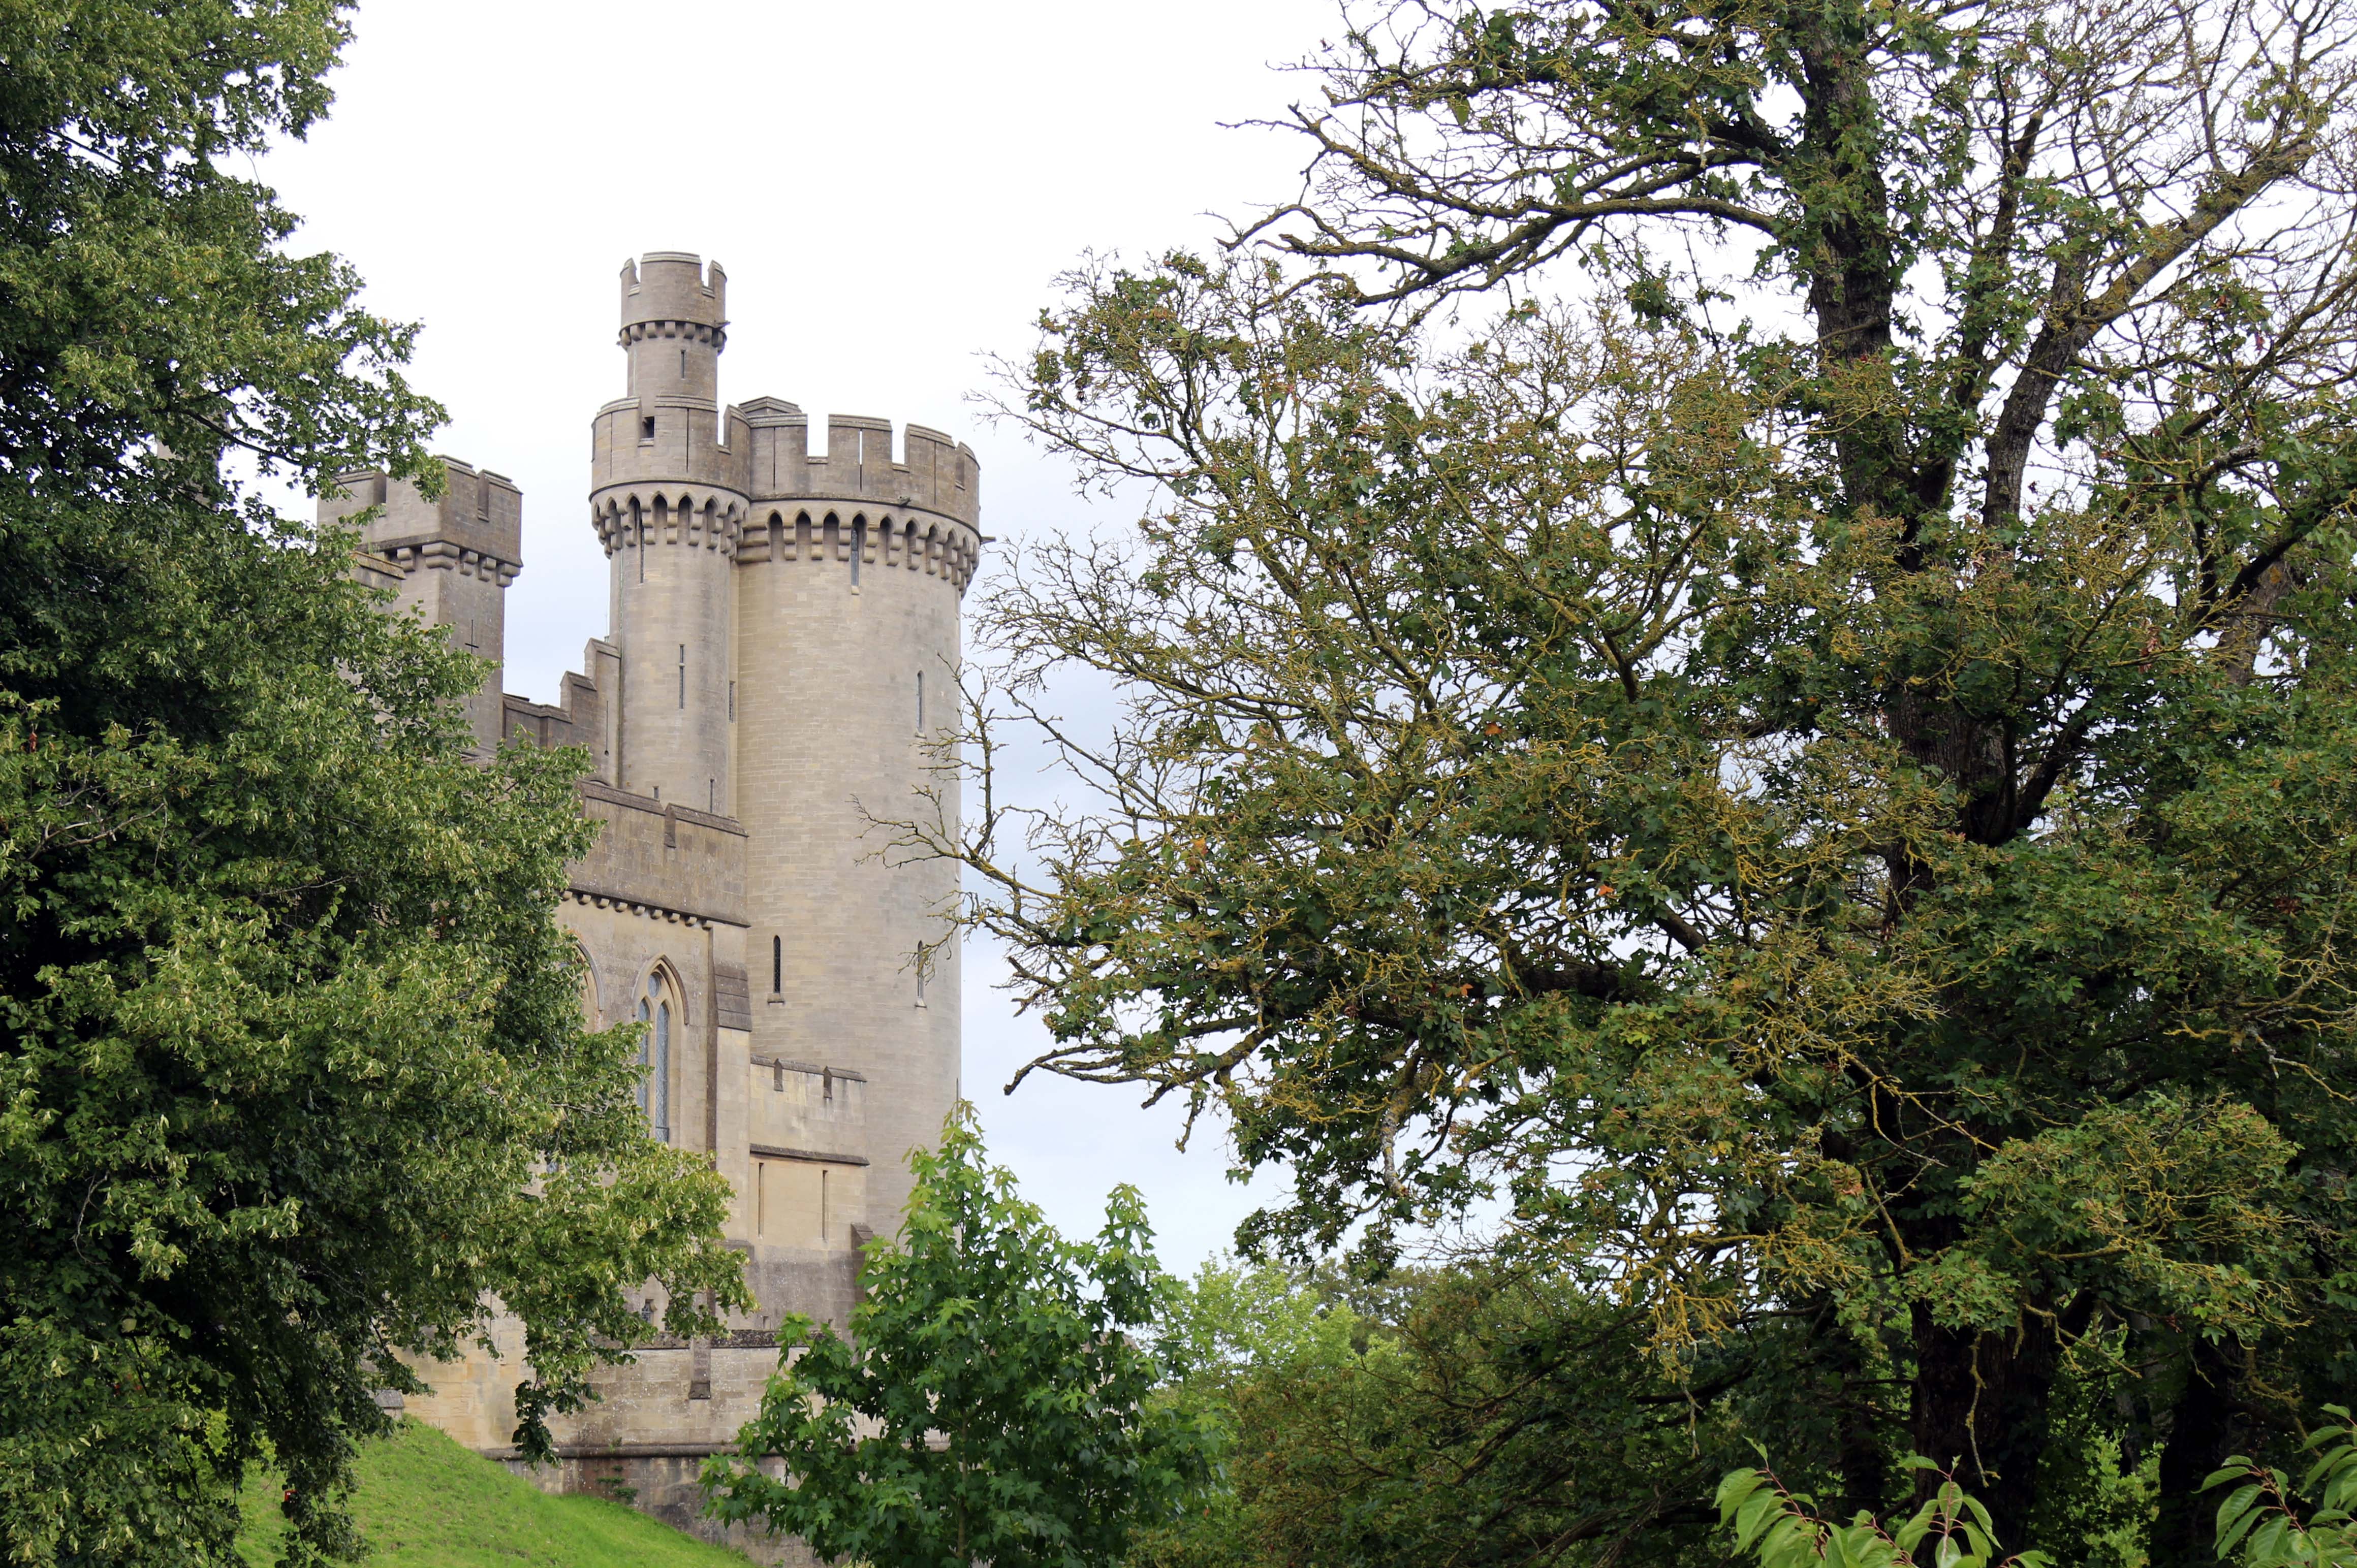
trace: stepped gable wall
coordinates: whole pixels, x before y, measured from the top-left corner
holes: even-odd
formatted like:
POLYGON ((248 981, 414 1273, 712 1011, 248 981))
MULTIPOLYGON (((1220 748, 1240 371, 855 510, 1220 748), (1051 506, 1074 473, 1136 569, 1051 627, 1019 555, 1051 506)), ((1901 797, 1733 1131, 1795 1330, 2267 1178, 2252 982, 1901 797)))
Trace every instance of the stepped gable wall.
POLYGON ((591 672, 568 671, 563 679, 558 704, 540 704, 511 693, 504 695, 501 734, 548 748, 577 746, 590 754, 591 777, 608 785, 615 782, 615 759, 619 748, 619 708, 604 695, 619 684, 619 651, 610 641, 592 638, 584 650, 583 669, 591 672))

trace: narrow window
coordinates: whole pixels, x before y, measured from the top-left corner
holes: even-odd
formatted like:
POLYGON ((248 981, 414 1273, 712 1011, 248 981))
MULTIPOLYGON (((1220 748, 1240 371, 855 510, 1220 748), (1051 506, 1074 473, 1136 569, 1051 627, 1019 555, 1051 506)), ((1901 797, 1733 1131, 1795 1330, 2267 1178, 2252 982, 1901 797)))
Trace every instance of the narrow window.
POLYGON ((728 684, 727 708, 728 719, 732 724, 736 719, 736 700, 737 683, 732 680, 728 684))
POLYGON ((640 441, 645 442, 651 442, 655 437, 656 422, 654 416, 647 415, 642 417, 640 424, 640 441))
POLYGON ((823 1101, 827 1103, 832 1103, 834 1097, 834 1081, 830 1069, 823 1069, 822 1083, 823 1087, 823 1101))
POLYGON ((781 936, 773 935, 772 949, 772 994, 782 994, 782 948, 781 936))
POLYGON ((669 1112, 670 1109, 671 1015, 668 1001, 658 1002, 656 1008, 653 1092, 654 1134, 660 1141, 670 1142, 669 1112))
POLYGON ((855 521, 853 527, 853 545, 851 558, 851 584, 856 588, 860 585, 861 564, 867 535, 866 524, 864 519, 855 521))
POLYGON ((785 1087, 783 1064, 781 1062, 773 1062, 773 1092, 782 1092, 785 1087))
MULTIPOLYGON (((650 1109, 650 1088, 649 1078, 643 1069, 651 1064, 651 1031, 642 1027, 641 1040, 639 1060, 642 1069, 637 1092, 639 1104, 643 1113, 650 1109)), ((637 1005, 636 1018, 643 1026, 649 1024, 651 1015, 648 1002, 642 998, 637 1005)))
POLYGON ((823 1246, 827 1239, 828 1220, 828 1170, 823 1165, 821 1169, 822 1184, 820 1211, 820 1239, 823 1246))
POLYGON ((682 711, 684 707, 685 672, 686 660, 684 645, 679 645, 678 695, 678 706, 682 711))
POLYGON ((924 675, 921 670, 916 672, 915 688, 915 733, 921 735, 924 731, 924 675))
POLYGON ((767 1162, 755 1161, 756 1185, 756 1229, 757 1238, 764 1236, 766 1225, 766 1209, 767 1162))
POLYGON ((708 779, 708 794, 707 811, 716 815, 716 779, 708 779))
POLYGON ((682 347, 679 351, 680 366, 680 376, 683 381, 686 381, 688 374, 688 352, 685 347, 682 347))

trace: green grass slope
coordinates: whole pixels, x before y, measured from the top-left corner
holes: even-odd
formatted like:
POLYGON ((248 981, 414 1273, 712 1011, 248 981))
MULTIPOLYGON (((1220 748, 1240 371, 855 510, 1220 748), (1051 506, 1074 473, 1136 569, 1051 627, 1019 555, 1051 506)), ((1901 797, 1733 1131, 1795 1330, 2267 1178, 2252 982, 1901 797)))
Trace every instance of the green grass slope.
MULTIPOLYGON (((373 1568, 745 1568, 745 1556, 696 1541, 610 1499, 583 1496, 551 1496, 420 1422, 403 1420, 391 1437, 362 1449, 352 1511, 372 1549, 365 1563, 373 1568)), ((242 1499, 246 1523, 238 1542, 250 1568, 268 1568, 276 1562, 284 1531, 274 1479, 258 1477, 242 1499)))

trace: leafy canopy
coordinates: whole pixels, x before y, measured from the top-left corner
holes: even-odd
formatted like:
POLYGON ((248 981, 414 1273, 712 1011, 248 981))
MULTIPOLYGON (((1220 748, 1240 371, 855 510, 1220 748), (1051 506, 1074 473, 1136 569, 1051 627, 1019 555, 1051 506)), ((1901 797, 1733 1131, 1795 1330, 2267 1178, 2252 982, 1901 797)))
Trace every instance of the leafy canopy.
POLYGON ((1223 1481, 1201 1508, 1141 1534, 1129 1559, 1138 1568, 1332 1568, 1380 1561, 1464 1565, 1636 1556, 1640 1561, 1690 1562, 1707 1548, 1708 1510, 1690 1506, 1670 1520, 1628 1504, 1657 1489, 1697 1495, 1744 1452, 1738 1423, 1647 1365, 1640 1320, 1586 1299, 1577 1288, 1540 1272, 1485 1266, 1398 1270, 1375 1288, 1327 1267, 1301 1276, 1269 1264, 1243 1273, 1207 1268, 1172 1316, 1170 1330, 1219 1352, 1196 1360, 1178 1394, 1211 1413, 1223 1431, 1223 1481))
POLYGON ((1010 1173, 989 1165, 970 1108, 946 1123, 939 1151, 911 1151, 916 1183, 900 1237, 869 1243, 848 1340, 798 1317, 780 1336, 785 1359, 732 1456, 706 1464, 714 1516, 728 1520, 763 1520, 771 1530, 801 1537, 820 1557, 900 1568, 988 1563, 1001 1568, 1089 1568, 1119 1561, 1133 1530, 1168 1519, 1209 1478, 1214 1434, 1200 1416, 1157 1397, 1157 1388, 1185 1370, 1175 1338, 1143 1343, 1137 1336, 1160 1317, 1171 1293, 1149 1250, 1150 1233, 1139 1197, 1125 1186, 1109 1196, 1105 1226, 1095 1241, 1066 1241, 1017 1194, 1010 1173), (781 1459, 783 1480, 761 1467, 781 1459))
POLYGON ((241 1475, 266 1453, 284 1473, 292 1562, 353 1546, 341 1502, 355 1443, 384 1429, 372 1390, 420 1387, 410 1363, 461 1349, 500 1302, 526 1323, 520 1443, 544 1451, 544 1413, 585 1398, 588 1372, 646 1331, 625 1294, 652 1276, 670 1286, 673 1331, 695 1331, 744 1295, 736 1260, 718 1245, 726 1187, 699 1160, 652 1143, 635 1103, 631 1040, 583 1031, 576 953, 554 917, 567 863, 587 847, 571 755, 519 753, 473 766, 456 703, 484 673, 438 633, 393 620, 349 576, 350 537, 285 522, 224 474, 222 457, 241 447, 313 483, 369 460, 439 482, 421 445, 441 415, 399 376, 411 332, 362 311, 349 268, 284 250, 293 220, 229 166, 317 120, 345 24, 326 0, 146 5, 33 1, 0 5, 0 1554, 15 1564, 227 1562, 241 1475))
MULTIPOLYGON (((1135 532, 1037 542, 985 599, 981 639, 996 678, 964 747, 986 808, 958 834, 918 813, 903 845, 963 861, 974 905, 1056 1041, 1035 1067, 1222 1109, 1244 1165, 1288 1165, 1297 1196, 1244 1239, 1315 1250, 1503 1198, 1508 1252, 1641 1319, 1654 1364, 1724 1402, 1772 1386, 1746 1418, 1856 1511, 1932 1492, 1904 1455, 1950 1461, 2010 1540, 2051 1500, 2049 1438, 2072 1356, 2112 1357, 2098 1436, 2159 1463, 2156 1560, 2200 1560, 2186 1499, 2227 1451, 2265 1449, 2357 1373, 2350 1311, 2357 768, 2351 381, 2357 280, 2349 11, 2336 0, 1684 1, 1481 6, 1435 0, 1360 9, 1295 120, 1315 157, 1305 191, 1219 256, 1083 268, 1006 382, 1005 409, 1110 494, 1149 496, 1135 532), (1030 716, 1096 804, 1027 821, 992 789, 993 724, 1030 716), (1044 693, 1074 667, 1110 678, 1119 707, 1104 734, 1061 724, 1044 693)), ((1683 1472, 1598 1500, 1665 1523, 1707 1503, 1683 1472)))

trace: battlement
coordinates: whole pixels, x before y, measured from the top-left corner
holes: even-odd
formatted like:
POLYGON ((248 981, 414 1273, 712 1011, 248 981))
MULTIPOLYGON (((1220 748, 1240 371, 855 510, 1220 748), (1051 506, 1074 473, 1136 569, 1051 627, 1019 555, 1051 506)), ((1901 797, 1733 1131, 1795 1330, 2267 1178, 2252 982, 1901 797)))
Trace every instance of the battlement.
POLYGON ((824 451, 811 451, 809 418, 797 405, 765 396, 736 409, 749 436, 748 496, 757 503, 848 502, 924 511, 954 520, 978 531, 980 513, 979 464, 971 448, 942 432, 911 423, 904 427, 896 461, 893 423, 879 417, 841 414, 828 416, 824 451))
POLYGON ((651 334, 671 336, 684 328, 696 341, 709 341, 716 348, 725 345, 726 308, 726 274, 716 260, 707 268, 699 256, 688 252, 651 252, 623 264, 620 275, 620 322, 624 345, 651 334))
POLYGON ((429 500, 411 481, 393 479, 374 467, 337 474, 333 489, 317 503, 321 524, 341 522, 374 508, 377 515, 361 526, 363 549, 409 568, 437 565, 497 575, 502 585, 521 569, 521 491, 512 479, 443 456, 446 479, 442 496, 429 500))

